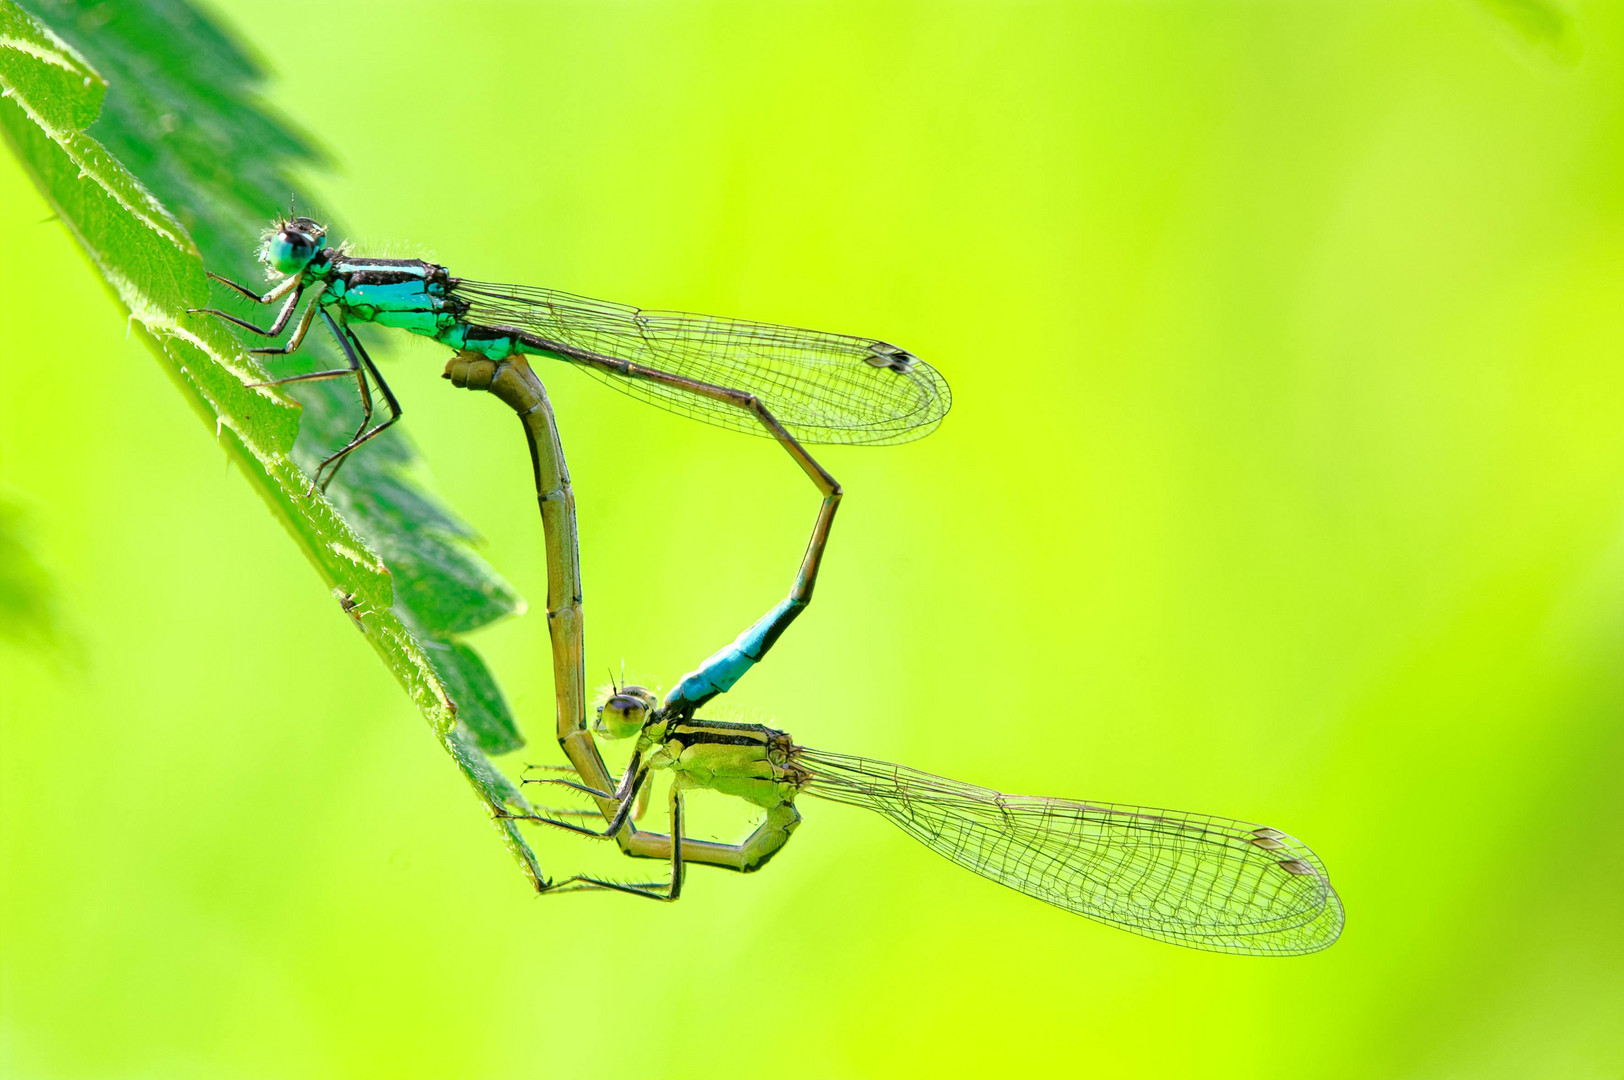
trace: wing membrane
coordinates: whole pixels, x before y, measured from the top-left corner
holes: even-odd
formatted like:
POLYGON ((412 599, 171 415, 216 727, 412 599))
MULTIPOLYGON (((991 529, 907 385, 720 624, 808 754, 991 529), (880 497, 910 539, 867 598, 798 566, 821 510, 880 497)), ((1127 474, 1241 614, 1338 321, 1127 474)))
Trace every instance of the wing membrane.
MULTIPOLYGON (((792 434, 802 442, 880 445, 920 439, 938 426, 952 402, 946 381, 935 369, 902 349, 874 339, 671 311, 644 310, 547 289, 461 280, 451 293, 471 305, 464 318, 481 326, 515 328, 540 339, 715 385, 754 393, 792 434)), ((766 431, 745 411, 665 385, 617 375, 586 364, 576 364, 613 387, 665 409, 726 428, 760 434, 766 431)))
POLYGON ((1008 795, 889 763, 796 748, 796 762, 812 773, 804 792, 877 811, 939 854, 976 873, 1061 908, 1149 937, 1208 951, 1288 956, 1321 950, 1335 941, 1343 926, 1343 908, 1317 856, 1307 846, 1279 830, 1226 818, 1130 806, 1008 795))

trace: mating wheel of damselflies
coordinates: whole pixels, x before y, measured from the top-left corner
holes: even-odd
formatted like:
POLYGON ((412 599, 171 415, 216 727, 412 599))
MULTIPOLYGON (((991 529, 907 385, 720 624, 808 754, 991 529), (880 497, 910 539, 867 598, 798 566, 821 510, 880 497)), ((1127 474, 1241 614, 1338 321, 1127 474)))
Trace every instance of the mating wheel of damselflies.
MULTIPOLYGON (((880 340, 747 321, 629 307, 553 290, 453 278, 445 267, 421 260, 370 259, 325 244, 327 228, 305 216, 276 221, 260 244, 259 259, 280 282, 263 294, 218 275, 209 276, 257 304, 282 304, 269 328, 216 309, 195 309, 272 339, 294 324, 286 343, 251 350, 267 356, 297 351, 318 316, 346 356, 347 367, 288 376, 261 385, 355 378, 363 417, 352 438, 318 463, 310 488, 326 488, 348 455, 398 421, 402 408, 350 325, 368 322, 426 336, 459 351, 444 374, 456 384, 495 392, 520 414, 530 446, 547 542, 549 628, 554 662, 558 738, 572 765, 589 785, 609 786, 607 771, 586 727, 579 560, 573 495, 550 403, 525 357, 540 356, 586 372, 637 398, 714 425, 771 437, 786 450, 819 491, 822 502, 789 595, 684 683, 693 707, 730 688, 767 651, 810 601, 842 489, 801 444, 887 445, 921 438, 936 428, 951 405, 950 392, 941 374, 909 352, 880 340), (371 385, 377 386, 390 415, 374 424, 371 385)), ((692 860, 728 859, 720 846, 696 842, 682 846, 692 860)), ((627 826, 618 836, 630 854, 646 853, 646 836, 627 826)))

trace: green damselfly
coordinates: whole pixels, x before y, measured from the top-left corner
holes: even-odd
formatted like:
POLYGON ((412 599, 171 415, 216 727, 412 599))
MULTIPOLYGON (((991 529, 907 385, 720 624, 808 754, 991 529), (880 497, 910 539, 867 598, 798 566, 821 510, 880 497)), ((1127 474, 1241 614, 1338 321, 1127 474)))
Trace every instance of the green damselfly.
POLYGON ((585 370, 630 395, 712 424, 795 442, 879 445, 915 440, 935 429, 951 405, 950 393, 942 376, 908 351, 878 340, 748 321, 630 307, 553 290, 452 277, 445 267, 421 260, 374 259, 325 246, 326 227, 305 216, 277 221, 261 243, 259 259, 280 282, 264 294, 213 273, 210 277, 258 304, 283 303, 268 329, 218 309, 196 309, 263 336, 277 338, 306 304, 286 344, 249 350, 263 355, 295 353, 319 316, 344 353, 348 366, 272 380, 262 386, 349 377, 357 382, 364 417, 351 440, 319 462, 312 484, 324 488, 350 453, 400 419, 402 408, 350 326, 366 321, 426 336, 457 350, 499 361, 518 355, 543 356, 585 370), (374 424, 369 379, 382 396, 390 416, 374 424))
MULTIPOLYGON (((803 794, 874 810, 939 854, 984 877, 1066 910, 1154 939, 1208 951, 1261 955, 1297 955, 1321 950, 1336 941, 1344 922, 1343 907, 1319 859, 1306 845, 1278 829, 1216 816, 1130 806, 1004 794, 891 763, 799 747, 788 734, 765 726, 696 719, 678 689, 660 703, 643 687, 616 688, 600 706, 594 728, 602 737, 636 739, 628 766, 613 792, 565 779, 532 779, 530 783, 559 784, 615 803, 615 814, 603 832, 566 819, 580 812, 535 810, 513 816, 593 837, 613 836, 626 825, 657 772, 670 771, 670 837, 682 837, 684 791, 706 788, 744 800, 765 812, 762 821, 742 843, 717 845, 706 862, 745 872, 757 870, 783 848, 801 819, 793 800, 803 794)), ((547 891, 612 890, 670 902, 681 895, 690 840, 674 844, 665 837, 664 850, 643 853, 671 860, 668 881, 631 883, 581 875, 550 885, 547 891)))

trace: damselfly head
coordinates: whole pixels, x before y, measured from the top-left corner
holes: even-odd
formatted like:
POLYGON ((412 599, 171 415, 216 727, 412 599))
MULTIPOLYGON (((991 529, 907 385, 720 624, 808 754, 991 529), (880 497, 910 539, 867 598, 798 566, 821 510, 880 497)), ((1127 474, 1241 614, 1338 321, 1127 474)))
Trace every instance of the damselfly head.
POLYGON ((640 732, 656 706, 657 700, 652 692, 642 686, 626 686, 606 697, 599 706, 594 726, 595 731, 610 738, 618 739, 630 737, 640 732))
POLYGON ((295 217, 289 220, 279 221, 266 235, 259 253, 260 260, 271 270, 282 275, 293 275, 301 272, 321 250, 326 233, 326 227, 309 218, 295 217))

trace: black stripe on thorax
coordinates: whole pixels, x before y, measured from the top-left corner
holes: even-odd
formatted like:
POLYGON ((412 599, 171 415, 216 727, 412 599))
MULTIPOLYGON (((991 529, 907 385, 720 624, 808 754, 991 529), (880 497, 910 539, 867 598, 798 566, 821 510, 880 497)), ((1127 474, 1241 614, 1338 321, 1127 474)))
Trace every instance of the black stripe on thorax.
POLYGON ((365 258, 343 257, 334 261, 334 269, 349 285, 385 285, 419 281, 444 285, 451 280, 444 267, 421 260, 373 259, 365 258))
POLYGON ((775 732, 765 726, 723 722, 687 720, 673 725, 666 735, 667 742, 674 742, 683 747, 702 745, 768 746, 775 732))

